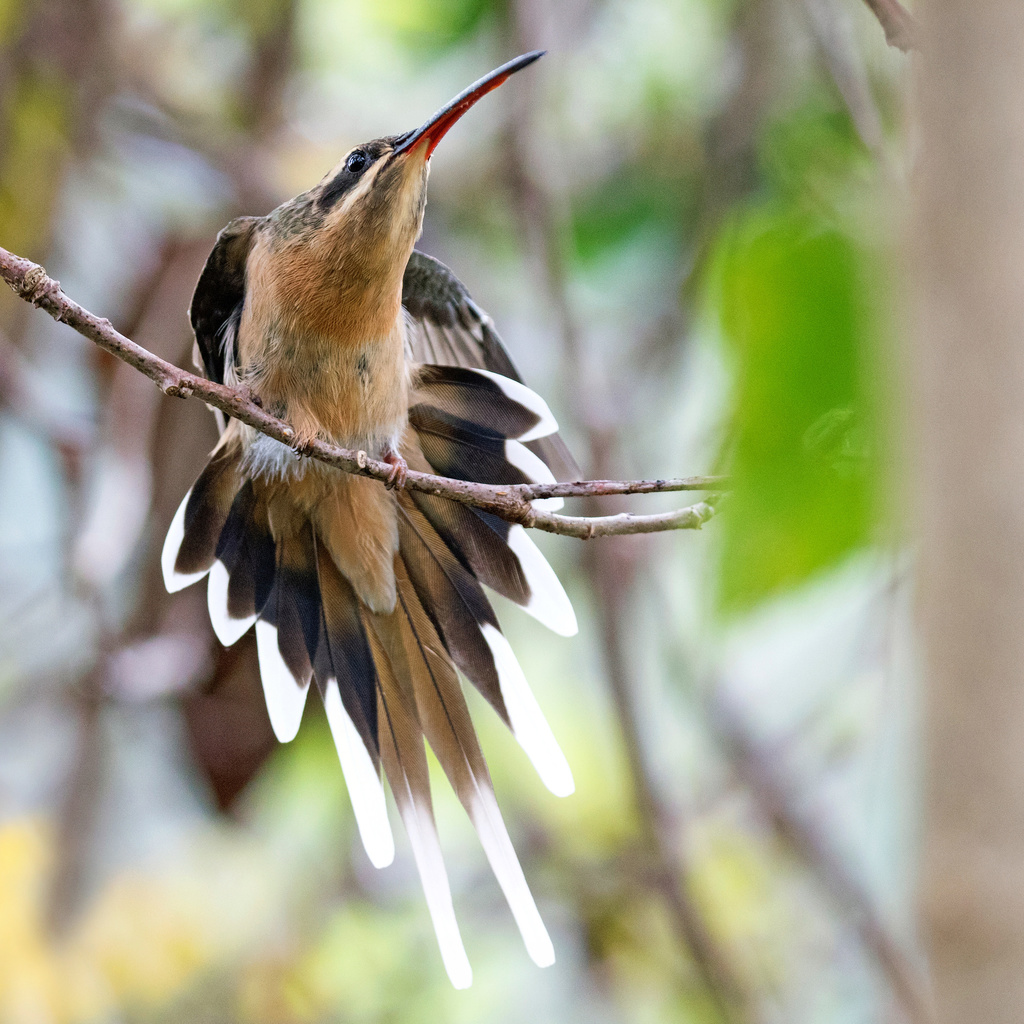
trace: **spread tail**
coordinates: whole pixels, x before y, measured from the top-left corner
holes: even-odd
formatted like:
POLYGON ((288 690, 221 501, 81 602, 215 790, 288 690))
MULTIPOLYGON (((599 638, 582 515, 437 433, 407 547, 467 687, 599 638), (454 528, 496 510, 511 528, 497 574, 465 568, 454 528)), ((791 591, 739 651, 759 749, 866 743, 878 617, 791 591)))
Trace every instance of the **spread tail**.
MULTIPOLYGON (((174 591, 206 576, 212 626, 221 642, 230 646, 255 624, 261 676, 271 723, 279 740, 288 742, 298 731, 310 682, 317 680, 364 847, 375 867, 389 865, 395 851, 381 776, 383 769, 411 843, 447 973, 456 987, 468 987, 473 976, 457 926, 433 814, 424 740, 429 742, 476 830, 532 958, 542 967, 554 962, 554 951, 504 825, 456 671, 461 670, 509 726, 548 787, 559 796, 573 792, 572 773, 506 640, 483 587, 505 596, 563 636, 577 631, 572 607, 556 576, 523 528, 444 498, 401 491, 380 505, 394 521, 395 550, 387 557, 393 579, 373 593, 395 595, 391 607, 361 597, 367 590, 353 570, 360 548, 360 493, 353 486, 334 517, 316 514, 296 480, 251 478, 240 442, 226 435, 172 520, 161 559, 166 583, 174 591)), ((557 427, 545 403, 522 385, 495 374, 458 367, 422 366, 415 375, 403 452, 412 468, 488 483, 519 483, 554 479, 538 452, 557 427)), ((319 477, 342 490, 348 478, 319 477)))

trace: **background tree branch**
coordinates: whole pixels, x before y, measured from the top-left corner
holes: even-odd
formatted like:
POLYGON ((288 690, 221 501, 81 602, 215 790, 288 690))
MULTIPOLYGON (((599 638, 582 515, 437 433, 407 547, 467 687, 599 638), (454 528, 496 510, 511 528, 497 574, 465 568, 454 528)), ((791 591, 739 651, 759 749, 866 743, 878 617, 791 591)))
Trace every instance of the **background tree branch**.
POLYGON ((919 34, 917 22, 907 9, 897 0, 865 0, 866 4, 881 24, 888 44, 906 53, 919 47, 919 34))

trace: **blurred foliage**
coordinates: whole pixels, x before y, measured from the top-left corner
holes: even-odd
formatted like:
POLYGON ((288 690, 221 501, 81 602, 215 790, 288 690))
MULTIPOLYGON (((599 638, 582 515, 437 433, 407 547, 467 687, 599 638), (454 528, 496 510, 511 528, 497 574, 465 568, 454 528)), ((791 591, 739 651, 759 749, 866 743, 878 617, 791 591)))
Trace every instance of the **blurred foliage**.
POLYGON ((213 922, 185 879, 176 884, 136 875, 123 876, 98 893, 84 918, 77 923, 73 933, 55 942, 45 917, 47 884, 56 859, 52 828, 40 820, 25 819, 8 822, 0 831, 0 903, 3 907, 3 927, 0 931, 0 1011, 5 1021, 74 1022, 105 1017, 118 1007, 156 1007, 178 991, 209 959, 218 942, 213 922))
POLYGON ((834 445, 855 444, 866 453, 870 448, 872 403, 863 394, 865 310, 861 309, 857 249, 851 238, 793 211, 757 211, 734 225, 723 260, 722 305, 723 327, 738 363, 734 436, 730 454, 734 488, 724 528, 721 598, 726 609, 748 607, 784 586, 793 586, 838 560, 871 537, 873 477, 867 460, 840 463, 834 456, 834 445), (823 438, 822 422, 833 425, 823 438), (860 440, 849 441, 855 428, 860 440))
POLYGON ((659 244, 671 250, 681 250, 684 237, 683 226, 690 218, 689 189, 681 188, 678 174, 665 174, 648 165, 631 165, 620 169, 602 181, 597 189, 577 197, 572 218, 572 254, 584 267, 641 239, 648 244, 659 244))
POLYGON ((863 150, 846 117, 833 111, 800 109, 790 122, 767 133, 765 152, 768 198, 733 213, 722 233, 715 258, 712 288, 736 381, 727 460, 735 484, 724 523, 719 597, 722 607, 731 612, 747 608, 830 567, 870 541, 874 529, 879 468, 875 359, 878 312, 868 291, 875 254, 836 201, 836 195, 863 162, 863 150))

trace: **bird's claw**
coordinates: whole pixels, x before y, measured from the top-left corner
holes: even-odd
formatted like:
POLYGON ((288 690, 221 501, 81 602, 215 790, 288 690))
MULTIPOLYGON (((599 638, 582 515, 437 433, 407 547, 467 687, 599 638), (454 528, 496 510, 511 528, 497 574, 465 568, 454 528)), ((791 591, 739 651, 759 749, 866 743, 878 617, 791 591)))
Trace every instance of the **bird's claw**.
POLYGON ((291 447, 294 455, 298 459, 311 456, 313 449, 313 439, 307 438, 297 438, 291 447))
POLYGON ((405 487, 408 471, 407 461, 401 455, 396 452, 389 450, 382 455, 382 461, 388 464, 391 468, 385 480, 385 486, 389 489, 401 489, 405 487))

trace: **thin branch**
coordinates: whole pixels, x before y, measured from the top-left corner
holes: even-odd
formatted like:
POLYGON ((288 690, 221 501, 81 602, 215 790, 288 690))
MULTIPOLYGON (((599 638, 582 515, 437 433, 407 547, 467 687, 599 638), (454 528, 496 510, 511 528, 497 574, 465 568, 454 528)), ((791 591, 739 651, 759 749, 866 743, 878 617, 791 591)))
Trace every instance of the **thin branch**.
POLYGON ((685 843, 675 841, 667 827, 668 813, 657 791, 638 716, 628 634, 624 629, 629 588, 640 564, 636 558, 610 545, 585 549, 584 564, 594 588, 602 638, 603 656, 617 717, 621 728, 643 843, 650 857, 654 883, 667 905, 678 934, 689 949, 717 1012, 715 1017, 725 1024, 748 1020, 751 1016, 748 995, 726 948, 710 926, 689 887, 691 869, 685 843))
POLYGON ((678 529, 700 529, 716 512, 717 495, 709 495, 708 500, 685 508, 661 514, 643 515, 624 513, 608 516, 568 516, 533 510, 530 525, 543 531, 574 537, 584 540, 602 536, 649 533, 678 529))
POLYGON ((897 0, 864 0, 883 28, 887 43, 905 53, 919 48, 920 33, 917 22, 907 9, 897 0))
MULTIPOLYGON (((107 319, 97 317, 68 297, 42 267, 0 247, 0 275, 20 297, 40 308, 151 379, 168 396, 199 399, 295 450, 297 457, 306 456, 349 473, 385 481, 392 469, 385 463, 369 458, 365 452, 348 450, 316 439, 300 446, 292 427, 266 412, 248 391, 225 386, 177 367, 120 334, 107 319)), ((708 501, 670 513, 645 516, 629 515, 590 518, 563 516, 535 509, 530 502, 539 497, 645 493, 685 490, 721 490, 726 482, 720 476, 649 481, 587 481, 557 484, 494 485, 469 482, 409 470, 405 488, 441 496, 491 512, 504 520, 558 534, 580 538, 700 528, 714 512, 708 501)))

